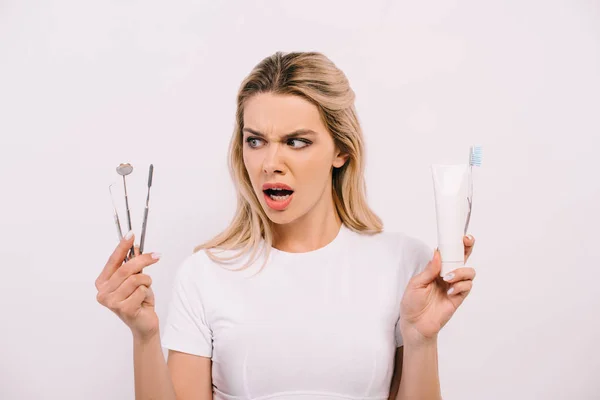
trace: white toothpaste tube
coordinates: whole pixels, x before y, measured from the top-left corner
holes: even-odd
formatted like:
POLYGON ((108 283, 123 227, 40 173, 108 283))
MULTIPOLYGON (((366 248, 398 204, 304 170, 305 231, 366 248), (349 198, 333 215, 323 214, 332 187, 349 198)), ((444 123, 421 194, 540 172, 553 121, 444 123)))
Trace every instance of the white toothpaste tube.
POLYGON ((470 169, 469 164, 459 165, 443 165, 435 164, 431 166, 433 179, 437 222, 437 229, 438 247, 441 254, 442 265, 440 276, 444 276, 453 270, 464 266, 464 246, 463 237, 465 233, 466 220, 469 207, 468 198, 468 188, 470 169))

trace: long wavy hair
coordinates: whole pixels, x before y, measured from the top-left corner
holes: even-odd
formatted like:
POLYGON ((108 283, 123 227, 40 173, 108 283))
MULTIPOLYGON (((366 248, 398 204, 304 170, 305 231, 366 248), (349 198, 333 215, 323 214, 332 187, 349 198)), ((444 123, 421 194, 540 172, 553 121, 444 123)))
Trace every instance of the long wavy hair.
POLYGON ((370 234, 380 233, 383 228, 382 220, 367 205, 364 175, 364 147, 362 131, 354 105, 355 95, 344 73, 325 56, 317 52, 295 52, 289 53, 277 52, 260 62, 242 82, 237 97, 236 123, 229 147, 228 165, 237 193, 237 210, 228 227, 212 239, 194 248, 194 253, 203 249, 211 259, 220 263, 228 263, 242 256, 250 256, 241 269, 248 267, 264 252, 266 264, 273 242, 272 224, 264 211, 253 188, 243 160, 243 125, 244 107, 248 99, 257 94, 264 93, 299 96, 315 105, 318 109, 323 122, 339 150, 349 156, 343 166, 332 170, 332 193, 336 211, 344 224, 353 231, 370 234), (224 251, 228 251, 228 256, 219 256, 224 251))

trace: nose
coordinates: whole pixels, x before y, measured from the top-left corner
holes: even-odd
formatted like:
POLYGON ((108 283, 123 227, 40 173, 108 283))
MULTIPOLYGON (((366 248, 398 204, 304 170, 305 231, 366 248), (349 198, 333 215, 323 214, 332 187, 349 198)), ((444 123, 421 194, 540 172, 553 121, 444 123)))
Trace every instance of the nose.
POLYGON ((272 143, 269 147, 265 155, 263 162, 263 169, 264 173, 268 175, 275 174, 285 174, 285 166, 282 158, 281 151, 280 147, 278 143, 272 143))

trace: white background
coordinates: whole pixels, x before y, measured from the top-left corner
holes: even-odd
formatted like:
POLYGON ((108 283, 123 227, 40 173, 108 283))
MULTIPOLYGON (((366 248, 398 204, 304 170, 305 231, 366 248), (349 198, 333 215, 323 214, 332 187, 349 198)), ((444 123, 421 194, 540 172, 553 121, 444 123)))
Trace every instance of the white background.
POLYGON ((321 51, 346 73, 357 96, 356 104, 367 142, 367 184, 370 203, 391 231, 403 231, 436 246, 435 214, 430 163, 466 162, 471 143, 484 145, 484 167, 476 171, 474 209, 470 231, 478 241, 470 263, 479 272, 473 292, 439 336, 439 364, 444 400, 546 399, 600 399, 600 301, 597 251, 600 240, 600 168, 597 160, 600 130, 600 4, 592 0, 449 1, 287 2, 0 0, 0 262, 3 270, 0 280, 0 399, 133 399, 132 339, 129 330, 115 315, 97 303, 94 282, 117 241, 107 185, 117 181, 117 193, 122 194, 122 183, 114 168, 121 162, 131 162, 135 169, 127 181, 135 232, 140 234, 148 164, 155 166, 146 250, 163 252, 163 260, 145 271, 153 277, 159 315, 164 323, 174 271, 195 245, 223 229, 234 212, 234 194, 226 166, 226 151, 234 123, 235 99, 240 82, 261 59, 277 51, 321 51))

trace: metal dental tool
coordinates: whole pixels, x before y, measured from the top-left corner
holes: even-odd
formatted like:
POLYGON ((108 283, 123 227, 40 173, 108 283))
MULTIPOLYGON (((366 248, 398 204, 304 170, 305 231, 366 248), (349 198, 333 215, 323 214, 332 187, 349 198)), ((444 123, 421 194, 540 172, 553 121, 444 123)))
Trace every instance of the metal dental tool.
MULTIPOLYGON (((134 168, 128 163, 121 163, 116 169, 117 173, 123 177, 123 181, 125 196, 126 208, 128 227, 129 230, 132 230, 131 216, 128 202, 128 198, 126 184, 125 176, 131 174, 134 168)), ((135 250, 133 244, 130 250, 130 256, 132 259, 135 255, 135 250)))
POLYGON ((144 217, 143 221, 141 237, 139 250, 140 254, 143 254, 143 250, 145 238, 147 222, 148 213, 149 209, 150 189, 152 184, 153 172, 154 167, 152 163, 149 168, 148 183, 148 188, 146 202, 144 217))
MULTIPOLYGON (((112 191, 112 186, 116 184, 117 183, 111 183, 113 184, 109 185, 109 190, 113 207, 114 213, 114 219, 117 230, 118 237, 120 242, 123 238, 122 229, 121 227, 117 209, 116 205, 112 191)), ((128 257, 126 257, 125 261, 128 261, 128 257)))
POLYGON ((119 218, 114 198, 112 191, 112 186, 116 184, 115 183, 111 183, 113 184, 109 185, 109 190, 112 202, 114 213, 114 218, 117 229, 118 236, 119 240, 122 240, 123 236, 119 218))

